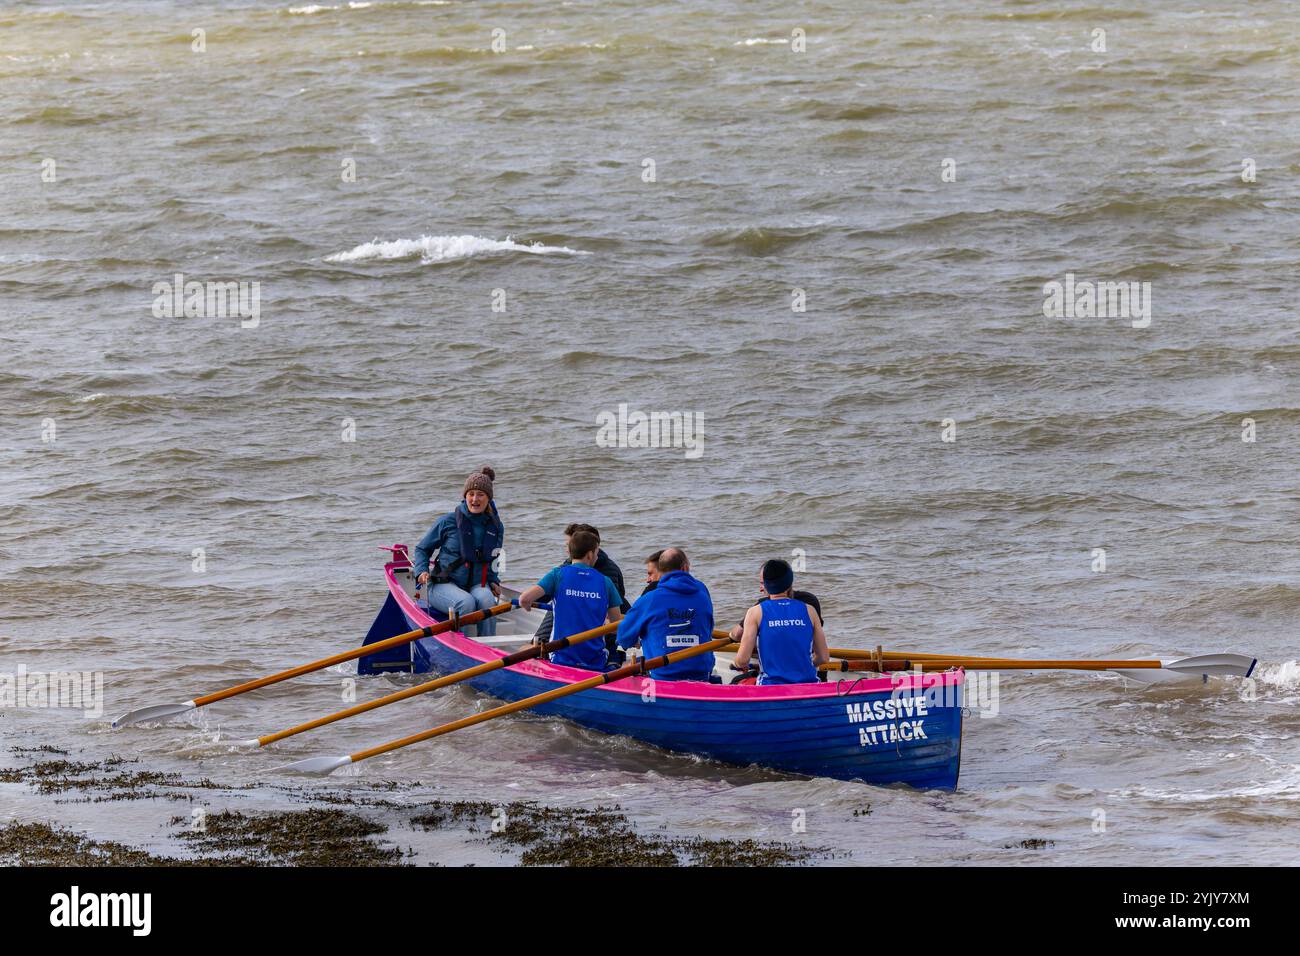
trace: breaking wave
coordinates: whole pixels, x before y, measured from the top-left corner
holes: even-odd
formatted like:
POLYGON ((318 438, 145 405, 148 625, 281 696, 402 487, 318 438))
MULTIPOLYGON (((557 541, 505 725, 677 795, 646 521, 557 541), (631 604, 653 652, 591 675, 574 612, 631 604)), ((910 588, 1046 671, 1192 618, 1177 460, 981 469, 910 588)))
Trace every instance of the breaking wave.
MULTIPOLYGON (((288 8, 286 12, 291 15, 309 15, 323 12, 336 11, 344 9, 366 9, 377 5, 373 2, 366 2, 366 0, 353 0, 344 4, 309 4, 288 8)), ((435 6, 450 5, 454 0, 412 0, 408 3, 380 3, 379 6, 390 7, 413 6, 435 6)))
POLYGON ((424 263, 442 262, 489 254, 508 252, 519 252, 542 255, 590 255, 591 253, 564 247, 550 246, 537 242, 529 244, 517 243, 509 236, 503 241, 467 235, 454 236, 422 236, 417 239, 386 241, 375 240, 359 245, 348 251, 336 253, 326 257, 327 262, 355 262, 376 259, 403 259, 419 256, 424 263))
POLYGON ((1277 664, 1260 664, 1255 676, 1264 684, 1289 689, 1300 688, 1300 661, 1290 660, 1277 664))

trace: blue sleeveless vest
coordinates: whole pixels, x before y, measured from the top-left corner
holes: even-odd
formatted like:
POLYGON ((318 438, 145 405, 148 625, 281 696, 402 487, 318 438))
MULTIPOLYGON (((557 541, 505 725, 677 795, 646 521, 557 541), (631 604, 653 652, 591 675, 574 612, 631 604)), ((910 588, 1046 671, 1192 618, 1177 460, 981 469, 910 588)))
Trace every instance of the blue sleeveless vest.
MULTIPOLYGON (((605 623, 608 610, 607 579, 602 573, 583 563, 560 566, 557 591, 552 600, 554 617, 552 639, 567 637, 599 627, 605 623)), ((598 637, 556 652, 550 656, 553 663, 604 671, 607 657, 605 641, 598 637)))
POLYGON ((761 666, 760 685, 817 682, 816 669, 812 662, 813 628, 807 607, 803 602, 791 598, 767 599, 760 603, 760 624, 758 630, 757 650, 761 666))

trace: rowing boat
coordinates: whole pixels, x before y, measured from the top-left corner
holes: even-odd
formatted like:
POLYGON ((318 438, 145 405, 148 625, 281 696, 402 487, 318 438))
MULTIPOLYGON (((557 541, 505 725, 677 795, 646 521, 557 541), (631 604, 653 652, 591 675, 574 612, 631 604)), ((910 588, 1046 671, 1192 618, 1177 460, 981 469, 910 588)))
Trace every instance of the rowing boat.
MULTIPOLYGON (((609 734, 624 735, 661 748, 742 766, 758 765, 796 774, 859 781, 877 785, 903 784, 922 789, 954 789, 957 784, 961 748, 963 671, 924 674, 904 673, 835 682, 772 686, 735 685, 629 678, 536 706, 535 711, 609 734)), ((357 673, 451 673, 505 656, 504 643, 517 647, 537 619, 517 610, 502 620, 502 625, 514 618, 513 637, 477 640, 457 631, 444 632, 359 659, 357 673)), ((388 594, 367 635, 366 645, 446 619, 420 602, 404 546, 397 545, 385 571, 388 594)), ((592 677, 592 672, 539 660, 530 660, 468 680, 476 690, 504 701, 516 701, 592 677)))

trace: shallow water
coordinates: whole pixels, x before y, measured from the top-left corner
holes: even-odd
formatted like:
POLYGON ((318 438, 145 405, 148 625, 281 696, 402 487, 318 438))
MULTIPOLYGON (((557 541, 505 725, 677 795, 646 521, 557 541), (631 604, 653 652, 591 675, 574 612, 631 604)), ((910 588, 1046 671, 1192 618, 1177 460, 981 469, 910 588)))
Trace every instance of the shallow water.
MULTIPOLYGON (((482 461, 497 467, 509 580, 533 581, 558 559, 565 523, 591 520, 632 581, 644 553, 682 544, 726 619, 742 614, 763 558, 807 552, 801 583, 821 596, 833 645, 1063 657, 1244 652, 1261 658, 1258 680, 1152 691, 1089 673, 1003 674, 997 716, 968 721, 958 793, 920 793, 720 767, 535 718, 501 720, 355 767, 356 782, 418 782, 414 796, 620 804, 647 830, 798 840, 845 849, 841 862, 1296 863, 1300 836, 1300 668, 1296 646, 1300 339, 1295 324, 1300 31, 1290 3, 1207 9, 1177 1, 1146 11, 1093 3, 831 4, 703 3, 8 4, 0 16, 0 372, 0 671, 102 670, 108 716, 147 700, 181 698, 358 644, 383 596, 380 546, 415 541, 482 461), (1152 320, 1045 318, 1043 286, 1070 273, 1090 280, 1151 281, 1152 320), (703 450, 601 447, 596 416, 619 407, 703 416, 703 450), (155 318, 154 283, 188 279, 259 282, 260 317, 155 318)), ((72 710, 3 708, 0 747, 52 744, 83 760, 115 755, 237 786, 298 755, 359 749, 486 705, 464 688, 297 738, 270 755, 190 748, 206 735, 254 736, 339 708, 342 672, 325 672, 217 706, 186 724, 114 732, 72 710)), ((174 810, 143 803, 69 804, 0 784, 0 811, 154 846, 174 810)), ((430 854, 451 863, 480 858, 469 842, 430 854)))

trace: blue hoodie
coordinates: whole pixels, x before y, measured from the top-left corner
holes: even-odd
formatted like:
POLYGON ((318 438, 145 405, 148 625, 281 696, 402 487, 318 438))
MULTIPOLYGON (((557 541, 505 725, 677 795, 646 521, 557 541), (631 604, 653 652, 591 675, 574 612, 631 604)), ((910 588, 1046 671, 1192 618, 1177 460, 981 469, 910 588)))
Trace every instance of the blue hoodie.
MULTIPOLYGON (((656 657, 711 641, 715 618, 708 588, 685 571, 674 571, 661 576, 655 589, 638 599, 621 622, 617 634, 617 644, 625 649, 640 642, 645 658, 656 657)), ((714 656, 712 652, 651 670, 650 676, 662 680, 708 680, 714 668, 714 656)))

